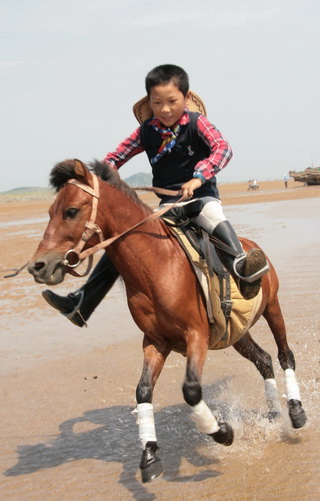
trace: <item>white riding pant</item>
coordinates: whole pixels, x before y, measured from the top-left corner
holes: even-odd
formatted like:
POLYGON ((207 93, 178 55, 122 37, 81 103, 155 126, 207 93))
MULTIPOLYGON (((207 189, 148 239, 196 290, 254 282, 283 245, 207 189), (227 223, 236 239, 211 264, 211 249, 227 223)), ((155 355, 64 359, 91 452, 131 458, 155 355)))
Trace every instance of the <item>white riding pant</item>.
MULTIPOLYGON (((222 222, 227 220, 223 212, 222 205, 220 200, 216 198, 207 196, 200 199, 204 202, 204 206, 198 216, 192 218, 195 223, 206 231, 210 234, 212 234, 217 225, 222 222)), ((194 201, 194 199, 192 200, 178 203, 176 206, 180 206, 185 205, 194 201)), ((167 205, 172 205, 164 203, 159 207, 163 207, 167 205)))

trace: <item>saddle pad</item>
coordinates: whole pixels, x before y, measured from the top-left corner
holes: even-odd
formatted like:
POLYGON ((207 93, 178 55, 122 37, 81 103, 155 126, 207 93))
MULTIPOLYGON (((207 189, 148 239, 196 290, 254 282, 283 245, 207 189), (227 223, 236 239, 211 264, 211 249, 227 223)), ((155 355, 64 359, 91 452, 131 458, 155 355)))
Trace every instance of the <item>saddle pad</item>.
POLYGON ((256 297, 250 300, 245 300, 239 291, 235 282, 230 275, 232 309, 228 325, 221 307, 220 296, 220 287, 219 280, 217 276, 210 277, 205 259, 202 258, 192 246, 185 235, 179 228, 171 227, 171 229, 185 251, 195 271, 205 297, 208 317, 211 327, 211 336, 209 344, 209 349, 221 349, 226 348, 236 342, 248 331, 261 304, 262 298, 262 293, 261 289, 256 297))

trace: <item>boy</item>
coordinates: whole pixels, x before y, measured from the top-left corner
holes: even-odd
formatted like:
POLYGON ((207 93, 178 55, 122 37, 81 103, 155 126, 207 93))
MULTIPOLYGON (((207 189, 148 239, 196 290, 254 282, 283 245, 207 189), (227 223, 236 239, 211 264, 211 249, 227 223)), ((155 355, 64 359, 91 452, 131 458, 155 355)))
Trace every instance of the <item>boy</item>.
MULTIPOLYGON (((134 155, 146 151, 152 169, 154 186, 174 190, 181 190, 181 195, 189 199, 200 198, 204 204, 203 209, 193 220, 199 226, 233 249, 235 256, 217 249, 221 261, 235 280, 244 299, 251 299, 258 294, 260 287, 260 278, 269 270, 263 251, 255 249, 245 254, 233 228, 223 213, 215 178, 216 174, 226 166, 232 156, 231 148, 223 136, 207 119, 203 114, 189 111, 188 107, 192 96, 187 73, 178 66, 166 64, 157 67, 150 71, 146 77, 147 109, 150 115, 135 131, 118 146, 115 152, 108 153, 104 160, 117 170, 134 155)), ((88 280, 81 288, 65 297, 56 294, 49 290, 43 291, 43 296, 50 305, 57 309, 79 327, 86 325, 86 321, 117 279, 118 273, 105 253, 98 263, 88 280)), ((161 200, 160 204, 175 202, 179 197, 160 196, 161 200)))

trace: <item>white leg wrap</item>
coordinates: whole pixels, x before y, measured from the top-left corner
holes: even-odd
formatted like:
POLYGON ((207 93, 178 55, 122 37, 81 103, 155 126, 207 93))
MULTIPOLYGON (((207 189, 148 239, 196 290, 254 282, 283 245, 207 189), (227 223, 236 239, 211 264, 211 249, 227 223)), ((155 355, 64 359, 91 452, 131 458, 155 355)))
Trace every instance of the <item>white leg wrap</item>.
POLYGON ((155 429, 154 417, 153 408, 153 404, 147 403, 137 404, 136 409, 131 414, 137 414, 137 422, 139 429, 139 438, 141 442, 143 450, 145 447, 147 442, 150 441, 156 442, 157 441, 155 429))
POLYGON ((197 405, 191 407, 192 411, 191 419, 194 421, 199 431, 207 434, 211 434, 216 432, 220 429, 217 421, 215 417, 211 411, 202 399, 197 405))
POLYGON ((287 398, 288 401, 292 399, 296 400, 301 401, 301 398, 298 384, 296 378, 295 373, 293 369, 287 369, 283 372, 285 372, 285 379, 287 398))
POLYGON ((273 411, 281 413, 281 407, 279 399, 278 391, 276 382, 274 378, 269 378, 264 381, 265 385, 265 394, 268 407, 270 411, 273 411))

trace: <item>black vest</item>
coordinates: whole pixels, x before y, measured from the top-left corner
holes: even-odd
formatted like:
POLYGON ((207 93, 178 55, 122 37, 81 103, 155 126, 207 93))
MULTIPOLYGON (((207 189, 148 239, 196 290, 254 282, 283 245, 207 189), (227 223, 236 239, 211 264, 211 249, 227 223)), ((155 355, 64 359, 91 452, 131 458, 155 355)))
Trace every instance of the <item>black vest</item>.
MULTIPOLYGON (((198 134, 197 121, 199 113, 193 112, 189 112, 190 121, 187 125, 182 125, 176 144, 170 153, 165 153, 157 163, 151 166, 153 175, 153 186, 163 188, 175 190, 179 190, 183 184, 193 178, 194 169, 197 163, 210 155, 210 149, 207 144, 202 141, 198 134)), ((151 119, 142 123, 140 130, 140 136, 142 144, 150 161, 158 152, 160 146, 163 140, 160 134, 150 124, 151 119)), ((219 193, 216 184, 215 176, 195 191, 194 198, 209 196, 219 198, 219 193)), ((174 197, 158 195, 161 199, 161 203, 168 202, 174 202, 181 197, 174 197)))

